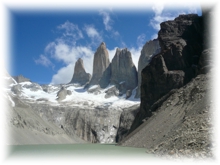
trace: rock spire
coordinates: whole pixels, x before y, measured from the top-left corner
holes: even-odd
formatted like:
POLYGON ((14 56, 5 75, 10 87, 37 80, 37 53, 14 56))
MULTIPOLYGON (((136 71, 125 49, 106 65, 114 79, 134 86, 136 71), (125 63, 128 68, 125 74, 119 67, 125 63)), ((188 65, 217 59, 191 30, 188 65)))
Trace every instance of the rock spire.
POLYGON ((80 85, 84 85, 89 82, 89 81, 91 77, 92 76, 88 73, 86 73, 84 66, 83 61, 80 57, 76 62, 75 64, 74 73, 71 81, 69 82, 72 83, 79 83, 80 85))
POLYGON ((111 68, 111 78, 110 83, 113 84, 119 85, 119 88, 121 85, 123 89, 118 89, 123 93, 124 93, 128 90, 133 90, 137 85, 137 70, 132 60, 131 52, 127 50, 127 48, 120 50, 118 47, 117 49, 114 58, 112 59, 111 68))
POLYGON ((93 71, 91 81, 90 80, 89 85, 95 85, 99 84, 99 82, 103 74, 103 73, 109 65, 110 64, 108 50, 107 52, 106 46, 104 42, 102 42, 98 48, 97 49, 97 50, 94 55, 93 67, 93 71))

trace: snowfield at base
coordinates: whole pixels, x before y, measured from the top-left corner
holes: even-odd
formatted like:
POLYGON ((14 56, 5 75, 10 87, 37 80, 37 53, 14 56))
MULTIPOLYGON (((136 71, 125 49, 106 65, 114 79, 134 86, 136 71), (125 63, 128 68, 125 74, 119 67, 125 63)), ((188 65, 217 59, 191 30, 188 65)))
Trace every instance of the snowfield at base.
MULTIPOLYGON (((113 96, 109 98, 106 99, 105 96, 105 91, 112 87, 112 86, 107 87, 106 89, 102 89, 100 94, 94 95, 96 94, 90 93, 89 93, 81 87, 77 87, 71 86, 66 89, 69 90, 72 92, 72 95, 68 95, 62 102, 69 102, 74 101, 80 103, 85 102, 90 106, 107 106, 110 108, 119 109, 129 107, 136 104, 140 104, 140 100, 138 99, 134 99, 135 94, 132 94, 132 95, 129 100, 128 98, 126 101, 125 97, 126 97, 125 95, 117 97, 118 96, 113 96), (77 92, 77 91, 81 91, 82 92, 77 92)), ((91 87, 88 89, 93 89, 98 87, 95 85, 91 87)))
MULTIPOLYGON (((31 90, 32 89, 27 87, 34 84, 35 83, 27 82, 22 82, 24 83, 19 83, 22 87, 22 97, 28 100, 33 101, 37 101, 40 103, 45 103, 45 101, 38 101, 38 99, 43 99, 48 100, 47 102, 48 104, 52 104, 56 103, 56 105, 66 105, 94 107, 108 107, 108 109, 116 109, 120 110, 124 108, 129 107, 136 104, 140 104, 140 99, 136 99, 134 98, 136 89, 134 89, 132 95, 129 99, 125 99, 126 95, 120 96, 113 96, 109 98, 105 98, 106 93, 105 92, 105 91, 114 86, 110 85, 104 89, 100 89, 101 93, 96 95, 92 93, 88 93, 84 88, 85 87, 74 86, 73 84, 63 85, 66 89, 71 91, 72 93, 71 95, 67 95, 65 99, 59 102, 57 100, 57 92, 61 89, 52 85, 47 86, 54 89, 54 91, 49 93, 46 92, 41 88, 35 91, 31 90)), ((93 89, 98 87, 95 85, 91 87, 88 89, 93 89)))
POLYGON ((43 90, 33 91, 29 90, 31 89, 23 88, 22 91, 22 96, 23 96, 28 99, 32 100, 36 100, 42 98, 48 99, 48 101, 53 102, 57 102, 56 99, 56 94, 57 94, 56 92, 52 93, 48 94, 50 93, 44 92, 43 90))

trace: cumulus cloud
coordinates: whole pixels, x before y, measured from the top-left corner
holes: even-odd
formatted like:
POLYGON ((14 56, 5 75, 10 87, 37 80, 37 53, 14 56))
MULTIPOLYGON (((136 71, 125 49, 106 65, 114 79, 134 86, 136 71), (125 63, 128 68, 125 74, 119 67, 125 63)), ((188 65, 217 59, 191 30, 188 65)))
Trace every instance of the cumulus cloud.
POLYGON ((74 66, 72 63, 68 65, 64 67, 63 67, 60 69, 58 71, 55 75, 53 75, 52 79, 51 84, 58 84, 67 83, 71 81, 73 69, 74 67, 74 66))
POLYGON ((36 64, 39 64, 44 66, 47 67, 51 66, 54 67, 54 65, 46 56, 42 55, 40 55, 40 57, 36 60, 34 60, 36 64))
MULTIPOLYGON (((54 64, 51 63, 50 59, 52 59, 62 65, 52 77, 51 83, 54 84, 67 83, 71 80, 74 70, 75 62, 79 59, 77 58, 82 58, 83 60, 86 72, 92 74, 92 69, 94 52, 90 46, 86 45, 87 46, 82 46, 78 44, 77 43, 78 40, 83 38, 83 34, 82 31, 77 27, 79 26, 68 21, 65 22, 65 23, 58 26, 57 27, 58 32, 63 31, 63 32, 60 37, 56 38, 53 42, 51 42, 45 47, 44 51, 44 55, 39 55, 39 59, 35 60, 35 64, 40 64, 48 67, 49 66, 53 66, 54 68, 54 64)), ((91 25, 85 25, 84 29, 89 38, 94 42, 100 43, 102 39, 101 36, 95 28, 91 25)))
POLYGON ((54 75, 53 75, 51 83, 53 84, 68 83, 71 79, 73 74, 75 63, 78 59, 78 58, 82 58, 82 60, 83 60, 86 72, 90 73, 91 75, 92 71, 92 68, 94 52, 92 51, 90 47, 78 46, 72 47, 66 44, 59 43, 52 46, 54 46, 54 47, 49 49, 53 49, 54 54, 52 54, 52 58, 53 58, 64 63, 65 65, 64 67, 60 68, 56 74, 54 75))

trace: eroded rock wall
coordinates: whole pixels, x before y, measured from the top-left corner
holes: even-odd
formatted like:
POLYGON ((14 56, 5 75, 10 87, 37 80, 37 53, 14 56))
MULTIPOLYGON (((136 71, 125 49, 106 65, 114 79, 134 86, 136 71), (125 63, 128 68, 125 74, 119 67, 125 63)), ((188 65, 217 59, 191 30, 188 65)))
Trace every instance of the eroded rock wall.
POLYGON ((188 83, 188 82, 198 74, 199 67, 198 63, 203 50, 203 43, 204 45, 203 35, 204 29, 203 18, 199 16, 194 14, 188 15, 181 15, 172 21, 168 21, 161 23, 161 29, 158 34, 159 43, 161 48, 161 52, 152 58, 151 62, 142 70, 141 98, 141 102, 140 111, 137 115, 133 124, 130 131, 131 132, 140 125, 143 119, 152 115, 152 112, 150 108, 156 101, 173 89, 177 89, 188 83))

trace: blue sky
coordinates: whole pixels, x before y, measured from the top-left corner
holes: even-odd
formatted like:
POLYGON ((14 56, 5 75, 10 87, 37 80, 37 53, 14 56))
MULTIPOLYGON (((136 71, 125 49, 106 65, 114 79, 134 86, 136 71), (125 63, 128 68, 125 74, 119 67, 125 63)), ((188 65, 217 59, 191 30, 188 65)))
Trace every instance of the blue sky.
POLYGON ((42 84, 55 83, 68 83, 72 77, 75 63, 78 58, 82 58, 84 60, 84 64, 86 71, 92 74, 93 57, 96 50, 102 41, 105 41, 110 56, 110 60, 113 58, 116 48, 127 48, 131 51, 133 60, 136 66, 139 58, 141 49, 146 42, 157 37, 157 33, 159 29, 159 24, 164 21, 173 19, 180 14, 196 13, 201 16, 201 8, 197 5, 187 5, 173 8, 164 4, 146 6, 146 8, 125 10, 121 9, 107 8, 103 8, 88 10, 79 10, 73 9, 66 11, 61 11, 51 10, 47 12, 44 10, 29 11, 31 10, 10 10, 11 28, 11 35, 10 50, 12 57, 9 72, 12 76, 21 74, 35 82, 42 84))

